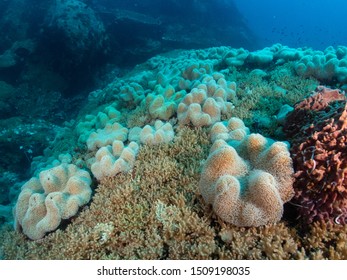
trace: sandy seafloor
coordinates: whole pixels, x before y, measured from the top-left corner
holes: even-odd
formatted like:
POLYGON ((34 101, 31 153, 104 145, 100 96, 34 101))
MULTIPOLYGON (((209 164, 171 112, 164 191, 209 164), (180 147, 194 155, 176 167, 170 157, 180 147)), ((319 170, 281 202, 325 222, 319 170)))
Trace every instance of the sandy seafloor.
POLYGON ((136 67, 124 77, 117 77, 107 86, 90 94, 86 105, 81 111, 78 119, 67 122, 64 134, 51 143, 44 156, 35 159, 36 176, 42 168, 59 164, 68 152, 71 156, 67 161, 89 171, 97 150, 87 148, 87 140, 91 133, 104 129, 107 123, 118 122, 128 129, 138 126, 153 125, 157 119, 170 123, 174 129, 174 138, 170 142, 153 145, 141 144, 133 166, 130 171, 99 179, 93 178, 91 201, 80 209, 76 216, 61 224, 58 229, 35 241, 30 240, 21 231, 15 231, 11 225, 4 225, 0 232, 0 258, 7 259, 347 259, 347 227, 341 224, 318 221, 307 225, 297 217, 296 207, 301 207, 288 202, 284 207, 284 213, 281 221, 258 227, 239 227, 226 223, 215 214, 211 206, 205 203, 199 191, 199 183, 202 167, 208 156, 211 145, 210 131, 212 125, 195 125, 190 122, 182 124, 177 115, 177 109, 185 94, 207 81, 223 79, 227 86, 231 83, 235 94, 226 97, 225 102, 229 102, 234 106, 220 115, 220 121, 235 117, 240 118, 251 131, 279 141, 288 141, 282 130, 282 123, 278 114, 282 106, 286 104, 291 106, 309 96, 318 85, 326 85, 332 88, 343 88, 345 81, 333 70, 328 73, 324 67, 324 61, 313 60, 314 55, 327 58, 331 53, 339 54, 338 59, 344 60, 341 49, 331 49, 326 52, 317 52, 307 49, 293 49, 277 45, 261 51, 251 53, 245 50, 222 47, 203 50, 177 51, 157 56, 136 67), (307 61, 313 61, 313 69, 304 71, 301 64, 309 65, 307 61), (151 102, 161 95, 161 100, 155 107, 151 102), (110 114, 110 106, 114 109, 115 115, 110 114))

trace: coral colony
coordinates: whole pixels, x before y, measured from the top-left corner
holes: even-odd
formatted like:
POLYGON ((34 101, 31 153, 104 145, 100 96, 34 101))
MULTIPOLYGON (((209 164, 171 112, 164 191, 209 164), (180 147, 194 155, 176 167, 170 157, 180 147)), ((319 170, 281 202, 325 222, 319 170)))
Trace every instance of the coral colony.
POLYGON ((346 259, 347 185, 347 109, 345 91, 347 87, 347 48, 341 47, 317 51, 309 48, 295 49, 277 44, 262 50, 254 51, 224 47, 176 52, 153 57, 122 78, 117 78, 103 89, 91 93, 87 105, 75 122, 67 125, 60 138, 54 140, 43 156, 33 158, 34 176, 23 185, 14 207, 14 228, 4 226, 1 231, 0 249, 2 257, 12 259, 261 259, 346 259))

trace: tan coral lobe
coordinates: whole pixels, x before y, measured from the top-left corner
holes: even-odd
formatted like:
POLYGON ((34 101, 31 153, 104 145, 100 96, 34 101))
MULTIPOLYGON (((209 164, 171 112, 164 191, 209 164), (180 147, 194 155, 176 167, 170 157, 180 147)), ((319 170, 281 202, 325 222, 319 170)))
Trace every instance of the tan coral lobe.
POLYGON ((89 202, 92 192, 90 187, 91 183, 91 179, 89 173, 72 164, 62 164, 58 166, 47 170, 40 171, 39 178, 34 177, 23 185, 22 189, 15 207, 15 220, 16 228, 21 231, 31 239, 36 240, 41 238, 47 233, 56 229, 60 224, 62 220, 68 219, 75 215, 80 207, 89 202))
MULTIPOLYGON (((278 222, 281 218, 283 213, 283 204, 292 198, 293 194, 292 180, 293 170, 292 164, 286 144, 268 139, 259 134, 251 134, 247 135, 248 130, 244 130, 243 139, 232 139, 229 144, 220 138, 229 138, 228 134, 232 135, 231 131, 226 131, 226 126, 217 123, 211 135, 212 139, 216 139, 210 150, 210 154, 203 167, 199 184, 200 191, 206 203, 212 204, 216 214, 226 222, 239 226, 260 226, 265 224, 278 222)), ((234 118, 235 128, 244 127, 241 120, 236 121, 234 118)))

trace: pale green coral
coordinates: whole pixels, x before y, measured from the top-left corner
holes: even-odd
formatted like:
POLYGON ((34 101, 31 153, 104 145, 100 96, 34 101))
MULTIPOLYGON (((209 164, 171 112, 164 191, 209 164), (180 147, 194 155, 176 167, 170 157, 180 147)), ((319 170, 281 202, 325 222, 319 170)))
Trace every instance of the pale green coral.
POLYGON ((89 150, 94 150, 97 148, 103 147, 111 144, 115 140, 125 141, 127 140, 128 130, 127 128, 118 123, 112 123, 114 124, 107 123, 104 129, 99 129, 95 132, 92 132, 88 138, 86 142, 87 146, 89 150))
POLYGON ((104 110, 99 112, 95 115, 89 115, 89 114, 84 117, 84 120, 79 122, 76 126, 76 132, 79 138, 78 139, 79 142, 84 144, 87 140, 91 133, 99 129, 103 129, 108 124, 112 124, 121 120, 121 114, 116 108, 117 104, 112 104, 105 107, 104 110))

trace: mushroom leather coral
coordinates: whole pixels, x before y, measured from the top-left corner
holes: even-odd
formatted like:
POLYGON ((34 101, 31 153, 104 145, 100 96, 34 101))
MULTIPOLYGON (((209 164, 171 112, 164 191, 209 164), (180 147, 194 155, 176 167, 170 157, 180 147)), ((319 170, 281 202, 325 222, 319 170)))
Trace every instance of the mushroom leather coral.
POLYGON ((89 202, 92 191, 90 187, 91 183, 91 179, 89 173, 72 164, 62 164, 58 166, 47 170, 40 171, 39 178, 35 177, 31 178, 28 182, 24 184, 15 207, 15 226, 17 230, 20 230, 31 239, 36 240, 42 238, 48 232, 53 231, 58 227, 63 219, 68 219, 75 215, 80 207, 89 202))
POLYGON ((163 143, 167 143, 173 140, 174 136, 173 126, 169 123, 163 123, 162 121, 158 120, 157 120, 154 125, 155 126, 146 125, 141 131, 139 137, 140 135, 140 142, 145 144, 154 145, 160 144, 163 143))
MULTIPOLYGON (((235 94, 236 85, 233 83, 227 83, 224 78, 220 78, 217 82, 211 77, 206 77, 198 87, 193 88, 191 92, 187 94, 179 104, 177 110, 177 117, 180 124, 185 125, 191 123, 196 127, 209 126, 221 120, 222 114, 230 116, 234 106, 230 101, 235 94)), ((220 75, 216 75, 217 78, 220 75)))
POLYGON ((97 152, 95 156, 95 162, 91 166, 91 170, 96 179, 100 180, 104 178, 114 176, 119 173, 123 172, 127 172, 133 168, 136 156, 138 152, 139 148, 138 144, 135 142, 131 142, 126 146, 124 146, 123 141, 115 140, 112 144, 112 146, 109 145, 105 147, 100 148, 97 152))
POLYGON ((266 138, 259 134, 251 134, 246 136, 241 140, 235 140, 228 143, 221 139, 216 140, 212 146, 210 154, 203 167, 202 173, 199 185, 202 196, 207 203, 212 205, 215 212, 220 218, 229 223, 239 226, 259 226, 279 221, 283 213, 283 204, 291 199, 293 195, 292 181, 292 172, 293 174, 292 162, 286 144, 282 142, 276 142, 266 138))
POLYGON ((99 129, 95 132, 92 132, 87 140, 87 146, 89 150, 95 150, 99 148, 107 146, 112 144, 114 140, 126 141, 127 139, 128 133, 128 129, 120 124, 118 123, 112 123, 114 124, 107 123, 104 129, 99 129))

